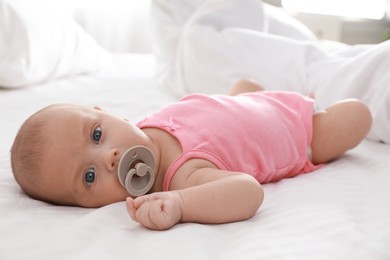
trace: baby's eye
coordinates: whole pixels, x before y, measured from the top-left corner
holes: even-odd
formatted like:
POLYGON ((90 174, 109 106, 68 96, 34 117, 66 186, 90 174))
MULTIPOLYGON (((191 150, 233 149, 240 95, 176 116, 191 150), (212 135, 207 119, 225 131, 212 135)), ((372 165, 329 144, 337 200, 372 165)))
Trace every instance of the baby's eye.
POLYGON ((91 186, 95 180, 95 173, 94 169, 88 169, 85 173, 84 177, 85 183, 89 186, 91 186))
POLYGON ((102 134, 102 130, 100 126, 98 127, 97 127, 93 130, 92 135, 92 137, 91 137, 93 141, 95 144, 99 144, 99 142, 101 138, 102 134))

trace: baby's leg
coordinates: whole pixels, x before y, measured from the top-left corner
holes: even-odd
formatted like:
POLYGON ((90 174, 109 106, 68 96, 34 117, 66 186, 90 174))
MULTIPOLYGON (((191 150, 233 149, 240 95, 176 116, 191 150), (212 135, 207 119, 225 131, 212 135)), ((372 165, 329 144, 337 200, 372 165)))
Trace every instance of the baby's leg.
POLYGON ((333 104, 324 111, 316 112, 313 117, 313 134, 311 147, 312 149, 312 160, 314 164, 324 163, 336 158, 357 145, 365 138, 371 126, 372 120, 371 114, 368 108, 361 102, 357 100, 346 100, 333 104))

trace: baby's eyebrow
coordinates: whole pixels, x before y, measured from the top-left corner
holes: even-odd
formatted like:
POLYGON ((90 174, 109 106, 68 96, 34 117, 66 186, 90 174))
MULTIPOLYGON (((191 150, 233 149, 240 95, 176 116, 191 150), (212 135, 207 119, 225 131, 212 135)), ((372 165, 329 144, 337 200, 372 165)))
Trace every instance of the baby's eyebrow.
POLYGON ((90 136, 90 132, 89 125, 90 127, 91 118, 90 118, 86 116, 82 117, 82 124, 81 131, 80 135, 83 141, 85 142, 85 141, 89 140, 90 136))
POLYGON ((94 126, 95 122, 99 121, 98 120, 98 117, 95 115, 87 114, 87 113, 84 115, 82 115, 81 120, 82 124, 81 131, 81 136, 83 141, 87 141, 91 140, 91 137, 92 129, 94 126))

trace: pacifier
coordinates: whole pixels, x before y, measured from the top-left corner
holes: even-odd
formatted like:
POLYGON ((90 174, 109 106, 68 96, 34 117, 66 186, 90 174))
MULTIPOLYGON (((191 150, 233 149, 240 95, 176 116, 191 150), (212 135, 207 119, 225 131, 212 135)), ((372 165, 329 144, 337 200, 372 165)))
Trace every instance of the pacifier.
POLYGON ((151 188, 154 182, 155 178, 154 168, 155 166, 155 160, 153 155, 151 151, 147 147, 139 145, 131 148, 124 153, 119 162, 118 173, 118 177, 120 182, 123 187, 125 187, 129 194, 136 197, 146 194, 151 188))

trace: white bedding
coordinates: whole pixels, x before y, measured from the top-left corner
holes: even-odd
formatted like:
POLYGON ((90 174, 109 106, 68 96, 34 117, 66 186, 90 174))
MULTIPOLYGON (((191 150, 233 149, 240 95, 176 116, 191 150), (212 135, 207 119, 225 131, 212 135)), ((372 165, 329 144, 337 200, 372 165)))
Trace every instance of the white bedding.
POLYGON ((69 77, 22 89, 0 90, 0 120, 1 124, 0 161, 0 259, 311 259, 363 259, 390 260, 390 178, 388 168, 390 145, 367 141, 338 160, 312 173, 270 184, 264 185, 266 196, 263 206, 253 218, 246 221, 220 225, 180 224, 167 231, 160 232, 147 230, 131 220, 128 216, 123 202, 96 209, 56 206, 33 200, 24 195, 14 180, 9 165, 9 149, 19 125, 29 115, 42 106, 56 102, 69 102, 87 105, 99 105, 111 112, 116 113, 134 122, 176 98, 157 86, 155 74, 155 61, 152 55, 122 55, 114 56, 114 67, 96 74, 69 77))
POLYGON ((365 102, 370 108, 374 118, 372 130, 369 134, 370 139, 390 143, 390 41, 372 46, 366 45, 348 46, 340 44, 329 49, 329 44, 322 44, 313 37, 303 25, 299 26, 298 22, 274 7, 263 5, 261 0, 154 0, 153 10, 154 32, 160 57, 165 62, 160 65, 159 81, 180 95, 192 92, 215 93, 225 93, 240 78, 250 78, 263 86, 266 90, 280 90, 297 91, 303 94, 314 93, 319 107, 324 108, 341 99, 357 98, 365 102))
MULTIPOLYGON (((112 56, 113 62, 105 62, 107 57, 90 47, 91 54, 106 65, 101 71, 83 75, 74 75, 72 68, 66 75, 53 73, 42 79, 44 83, 29 84, 23 88, 0 89, 0 259, 275 259, 390 260, 390 179, 388 167, 390 156, 390 145, 366 140, 359 146, 335 161, 312 173, 264 185, 265 200, 261 208, 254 217, 247 221, 218 225, 205 225, 192 223, 180 224, 167 231, 151 231, 132 221, 128 216, 123 202, 96 209, 56 206, 30 199, 20 189, 13 178, 9 161, 9 150, 20 124, 32 113, 44 106, 59 102, 69 102, 91 106, 98 105, 111 112, 135 122, 166 104, 177 100, 177 96, 159 85, 162 74, 156 74, 156 60, 152 54, 117 54, 112 56)), ((267 44, 262 47, 285 52, 279 64, 271 58, 276 56, 269 54, 264 74, 251 73, 244 75, 256 62, 245 67, 243 61, 246 56, 229 56, 235 52, 223 50, 224 42, 218 42, 218 35, 209 30, 197 31, 210 34, 209 47, 220 47, 215 49, 200 49, 199 55, 191 56, 192 48, 177 48, 178 39, 183 29, 182 25, 194 8, 202 6, 206 2, 222 3, 230 0, 154 0, 154 7, 162 5, 164 12, 156 8, 159 29, 164 28, 165 36, 159 43, 165 45, 164 53, 159 52, 159 57, 165 59, 165 85, 175 85, 176 91, 225 92, 231 81, 237 77, 258 75, 257 80, 265 85, 286 88, 300 82, 306 83, 299 86, 308 90, 307 77, 316 73, 332 75, 332 80, 326 81, 316 76, 316 82, 324 83, 319 91, 322 104, 351 93, 354 88, 343 89, 337 82, 351 83, 343 72, 332 74, 330 69, 304 71, 297 77, 298 66, 293 69, 287 54, 297 54, 298 58, 311 57, 319 51, 310 47, 313 43, 305 43, 279 38, 273 34, 287 34, 290 38, 313 41, 311 34, 284 16, 275 20, 276 15, 266 16, 264 30, 275 33, 270 35, 238 30, 226 30, 225 35, 237 50, 250 50, 261 36, 267 44), (231 35, 247 35, 257 40, 243 47, 243 41, 231 35), (220 61, 217 54, 226 54, 225 60, 220 61), (182 70, 185 62, 192 71, 182 70), (334 86, 330 92, 325 86, 334 86), (228 67, 236 62, 238 67, 228 67)), ((354 70, 349 68, 361 68, 361 59, 351 60, 342 67, 358 76, 360 86, 377 78, 379 86, 390 86, 386 80, 389 59, 371 56, 369 52, 364 52, 371 62, 364 62, 366 70, 354 70), (379 64, 382 72, 372 73, 379 64)), ((337 46, 332 51, 332 57, 362 57, 362 47, 337 46)), ((12 36, 16 38, 25 33, 38 41, 49 38, 36 37, 29 32, 35 32, 34 18, 25 23, 24 30, 12 36)), ((389 87, 376 88, 374 84, 375 97, 388 97, 389 87)), ((250 0, 233 0, 244 14, 250 0)), ((72 25, 68 32, 75 30, 81 34, 77 39, 87 44, 84 33, 72 25)), ((382 45, 374 49, 376 53, 389 55, 389 51, 382 45)), ((5 7, 16 0, 0 0, 0 7, 5 7)), ((70 38, 64 34, 59 36, 73 44, 76 37, 70 38)), ((182 41, 182 46, 193 47, 199 42, 193 40, 192 45, 182 41)), ((87 62, 81 55, 85 52, 75 52, 75 57, 87 62)), ((33 52, 34 57, 44 58, 40 52, 33 52)), ((252 8, 252 13, 262 14, 262 10, 252 8)), ((9 78, 17 81, 23 78, 23 71, 19 71, 22 78, 9 78)), ((386 116, 387 108, 382 108, 382 116, 386 116)), ((53 70, 53 66, 47 66, 44 71, 53 70)), ((67 64, 71 68, 82 63, 67 64)), ((26 62, 32 69, 35 62, 26 62)), ((0 45, 0 53, 7 51, 0 45)), ((3 69, 0 75, 8 76, 3 69)), ((65 54, 58 48, 58 55, 65 54)), ((67 57, 62 62, 70 61, 67 57)))

